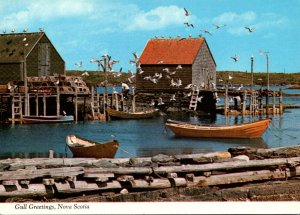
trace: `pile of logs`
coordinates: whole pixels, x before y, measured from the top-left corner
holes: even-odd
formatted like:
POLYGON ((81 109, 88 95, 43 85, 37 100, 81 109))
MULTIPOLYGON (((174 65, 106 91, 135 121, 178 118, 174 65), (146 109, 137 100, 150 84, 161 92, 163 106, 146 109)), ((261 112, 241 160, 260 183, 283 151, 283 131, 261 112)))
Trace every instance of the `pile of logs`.
POLYGON ((69 194, 95 193, 96 192, 104 195, 108 193, 123 194, 134 192, 145 191, 176 187, 229 186, 238 186, 245 183, 272 180, 286 180, 300 175, 300 146, 292 146, 288 147, 268 149, 257 149, 241 147, 231 148, 226 152, 219 152, 195 154, 167 155, 157 155, 153 157, 131 158, 100 159, 86 158, 43 158, 21 159, 12 159, 0 160, 0 197, 1 201, 11 197, 34 198, 42 198, 63 197, 69 194))

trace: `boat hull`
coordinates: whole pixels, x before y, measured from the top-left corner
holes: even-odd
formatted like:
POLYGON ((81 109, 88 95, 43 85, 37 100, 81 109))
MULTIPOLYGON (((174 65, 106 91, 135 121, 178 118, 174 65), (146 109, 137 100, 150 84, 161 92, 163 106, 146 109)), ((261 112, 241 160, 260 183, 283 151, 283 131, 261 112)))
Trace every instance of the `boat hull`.
POLYGON ((71 114, 70 116, 23 116, 22 119, 22 123, 26 124, 41 123, 58 123, 73 122, 74 120, 74 118, 71 114))
POLYGON ((187 137, 192 137, 215 138, 260 138, 267 128, 271 120, 272 119, 266 119, 255 122, 242 124, 238 125, 210 126, 206 126, 194 125, 181 122, 172 121, 166 122, 166 126, 175 133, 176 136, 187 137))
POLYGON ((98 143, 73 135, 68 135, 66 139, 67 144, 74 157, 89 158, 114 158, 115 155, 118 149, 119 145, 118 141, 115 140, 103 143, 98 143))
POLYGON ((158 116, 159 110, 157 109, 151 111, 139 112, 131 113, 120 111, 115 110, 110 108, 107 108, 106 112, 111 118, 122 119, 141 119, 152 118, 156 116, 158 116))

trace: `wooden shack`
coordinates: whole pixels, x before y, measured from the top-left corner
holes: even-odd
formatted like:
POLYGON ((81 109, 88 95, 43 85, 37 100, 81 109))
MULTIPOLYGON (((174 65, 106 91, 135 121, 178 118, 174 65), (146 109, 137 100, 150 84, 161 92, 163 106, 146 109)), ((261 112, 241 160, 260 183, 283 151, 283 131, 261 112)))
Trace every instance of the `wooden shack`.
POLYGON ((6 84, 10 81, 24 81, 25 70, 27 74, 27 77, 34 76, 50 76, 56 74, 65 74, 65 63, 64 61, 47 36, 44 32, 35 32, 33 33, 24 33, 4 34, 0 34, 0 84, 6 84))
POLYGON ((136 79, 136 87, 137 91, 170 90, 174 89, 175 90, 184 89, 187 85, 192 84, 199 87, 201 89, 209 89, 214 88, 216 81, 216 64, 205 38, 176 38, 174 39, 150 39, 147 43, 139 59, 141 69, 142 73, 137 72, 136 79))

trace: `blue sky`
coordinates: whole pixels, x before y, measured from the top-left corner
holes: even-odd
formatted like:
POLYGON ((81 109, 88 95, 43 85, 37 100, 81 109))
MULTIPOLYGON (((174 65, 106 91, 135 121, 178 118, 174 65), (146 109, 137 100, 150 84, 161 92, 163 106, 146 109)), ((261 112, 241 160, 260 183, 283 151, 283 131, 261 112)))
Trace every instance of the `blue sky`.
POLYGON ((65 0, 0 0, 0 30, 10 32, 14 27, 17 33, 28 27, 29 32, 36 32, 41 26, 65 61, 67 70, 75 69, 86 70, 97 70, 97 64, 88 62, 92 58, 99 59, 102 54, 107 53, 120 62, 114 66, 114 71, 122 67, 124 72, 135 69, 129 63, 133 52, 141 53, 148 40, 154 36, 175 37, 186 37, 190 35, 197 38, 203 29, 209 30, 213 35, 203 34, 207 41, 217 64, 217 70, 233 70, 250 71, 250 56, 254 55, 254 71, 261 72, 266 71, 266 57, 259 54, 259 49, 269 52, 269 70, 276 72, 300 72, 300 47, 299 43, 300 33, 300 0, 209 0, 65 0), (212 24, 226 24, 226 26, 217 30, 212 24), (238 54, 240 60, 235 63, 230 57, 238 54), (183 8, 186 8, 193 15, 186 17, 183 8), (194 28, 185 27, 184 22, 193 23, 194 28), (253 27, 254 31, 250 33, 244 28, 248 26, 253 27), (83 67, 79 68, 74 64, 83 61, 83 67))

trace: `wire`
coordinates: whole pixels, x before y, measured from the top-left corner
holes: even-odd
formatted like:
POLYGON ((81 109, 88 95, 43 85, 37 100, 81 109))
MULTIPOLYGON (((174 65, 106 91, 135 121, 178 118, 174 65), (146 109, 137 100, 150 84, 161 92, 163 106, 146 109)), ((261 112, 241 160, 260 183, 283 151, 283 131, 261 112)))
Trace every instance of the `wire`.
POLYGON ((136 156, 132 154, 119 146, 118 149, 119 149, 124 152, 132 156, 136 156))

